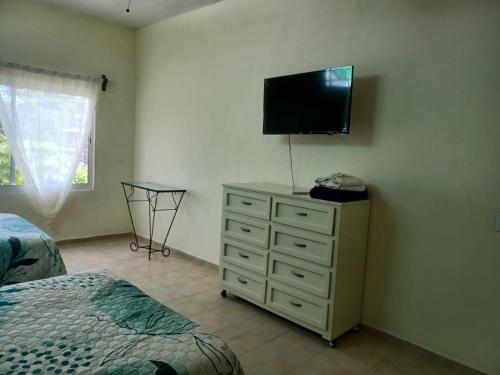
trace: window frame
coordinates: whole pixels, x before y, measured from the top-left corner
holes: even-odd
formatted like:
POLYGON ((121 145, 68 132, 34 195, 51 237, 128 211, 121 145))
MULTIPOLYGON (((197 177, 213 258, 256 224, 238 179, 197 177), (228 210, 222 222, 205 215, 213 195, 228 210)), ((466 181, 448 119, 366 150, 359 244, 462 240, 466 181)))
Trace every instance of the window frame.
MULTIPOLYGON (((94 164, 95 156, 94 158, 95 150, 95 113, 93 116, 93 121, 88 140, 88 182, 85 184, 72 184, 71 191, 94 191, 94 164)), ((25 192, 24 185, 0 185, 0 193, 17 192, 25 192)), ((12 169, 12 162, 11 167, 12 169)))

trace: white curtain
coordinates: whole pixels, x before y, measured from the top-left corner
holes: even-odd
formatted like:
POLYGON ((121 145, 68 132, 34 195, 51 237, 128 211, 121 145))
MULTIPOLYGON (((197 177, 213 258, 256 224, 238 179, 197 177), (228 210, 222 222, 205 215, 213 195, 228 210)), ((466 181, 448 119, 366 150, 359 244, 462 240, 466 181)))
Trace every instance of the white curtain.
POLYGON ((24 178, 24 188, 36 208, 50 224, 64 203, 72 186, 72 179, 78 166, 83 148, 87 145, 99 90, 98 82, 34 71, 30 71, 0 65, 0 123, 4 131, 16 164, 24 178))

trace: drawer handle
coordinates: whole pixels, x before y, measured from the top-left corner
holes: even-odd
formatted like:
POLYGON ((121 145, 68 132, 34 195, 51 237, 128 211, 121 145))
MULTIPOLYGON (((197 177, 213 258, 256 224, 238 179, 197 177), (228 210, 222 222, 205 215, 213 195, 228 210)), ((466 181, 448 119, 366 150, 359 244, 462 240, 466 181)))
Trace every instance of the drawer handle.
POLYGON ((245 284, 249 283, 247 281, 242 279, 239 277, 237 279, 240 283, 245 284))
POLYGON ((240 227, 241 231, 246 232, 247 233, 251 231, 250 229, 244 227, 240 227))
POLYGON ((295 272, 297 271, 292 270, 291 273, 295 276, 301 278, 305 277, 303 276, 305 275, 295 272))
POLYGON ((250 258, 249 257, 249 256, 244 254, 240 252, 239 251, 238 255, 243 258, 246 259, 250 258))
POLYGON ((250 206, 254 203, 247 201, 242 201, 242 204, 249 206, 250 206))
POLYGON ((307 246, 306 244, 300 243, 294 243, 294 247, 295 246, 299 248, 306 248, 307 246))
POLYGON ((308 213, 304 212, 296 212, 296 215, 303 217, 309 216, 308 215, 308 213))
POLYGON ((302 307, 302 304, 297 302, 295 302, 291 300, 289 302, 292 306, 296 307, 300 307, 298 308, 302 307))

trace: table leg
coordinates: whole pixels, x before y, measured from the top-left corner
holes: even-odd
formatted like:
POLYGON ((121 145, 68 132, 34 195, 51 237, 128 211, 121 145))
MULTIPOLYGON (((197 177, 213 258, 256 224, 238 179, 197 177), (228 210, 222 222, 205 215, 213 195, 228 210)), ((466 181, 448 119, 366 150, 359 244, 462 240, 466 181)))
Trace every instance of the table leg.
POLYGON ((148 259, 151 260, 151 253, 155 252, 156 250, 152 248, 153 243, 154 231, 156 211, 157 204, 158 198, 158 193, 155 193, 152 197, 149 191, 146 192, 148 203, 149 217, 149 242, 148 249, 149 253, 148 255, 148 259), (153 204, 154 201, 154 206, 153 204))
POLYGON ((172 218, 166 235, 161 248, 162 255, 166 257, 170 255, 170 250, 171 249, 166 246, 166 242, 168 238, 170 232, 177 213, 179 207, 183 198, 185 192, 181 192, 181 196, 178 203, 177 201, 176 203, 175 197, 175 193, 172 193, 172 198, 174 202, 175 206, 175 208, 174 213, 172 218), (168 254, 166 256, 165 254, 165 250, 168 250, 168 254))
POLYGON ((127 194, 126 190, 125 185, 122 184, 122 186, 126 201, 129 215, 131 221, 133 232, 135 242, 131 242, 129 246, 131 250, 132 251, 136 252, 139 248, 137 235, 133 218, 130 207, 130 198, 134 193, 134 189, 132 186, 130 196, 128 195, 127 194))

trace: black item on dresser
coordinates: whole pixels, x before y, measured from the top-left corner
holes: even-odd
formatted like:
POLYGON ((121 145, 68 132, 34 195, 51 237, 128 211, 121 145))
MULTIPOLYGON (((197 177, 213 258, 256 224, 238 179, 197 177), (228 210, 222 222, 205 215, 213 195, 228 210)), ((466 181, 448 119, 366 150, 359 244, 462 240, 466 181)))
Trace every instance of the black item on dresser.
POLYGON ((346 202, 362 200, 368 199, 368 195, 367 190, 361 192, 355 191, 350 191, 334 189, 327 187, 319 186, 315 186, 310 190, 309 194, 312 198, 325 200, 339 202, 346 202))

